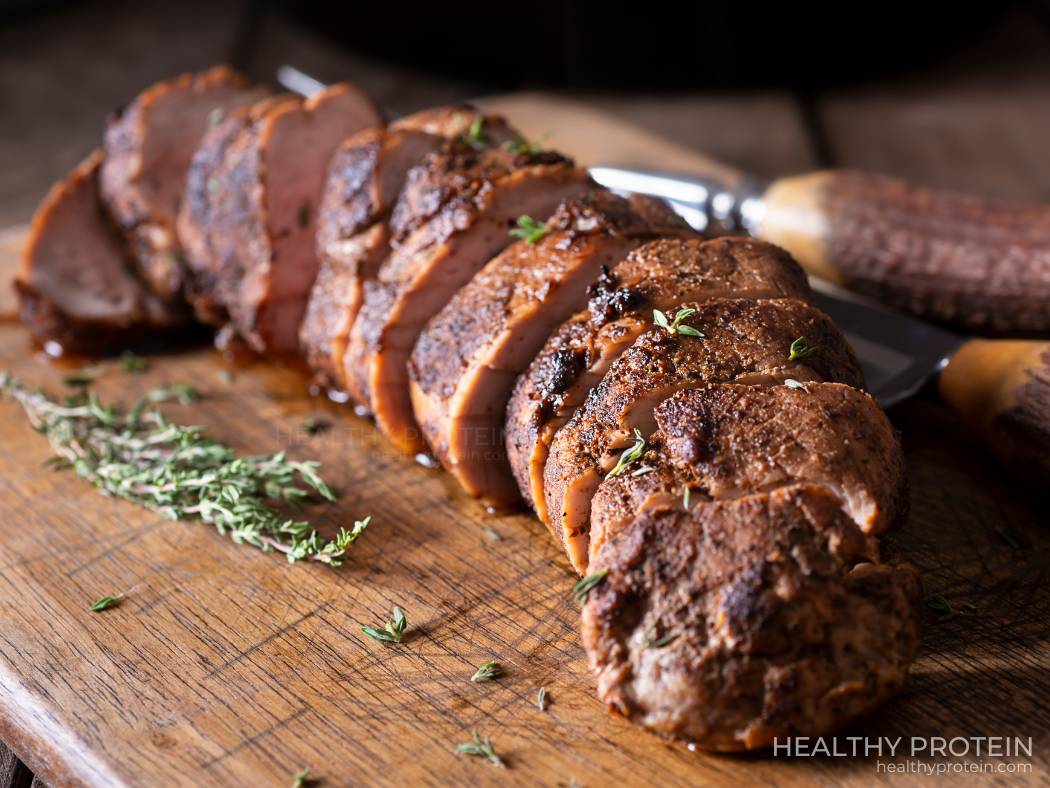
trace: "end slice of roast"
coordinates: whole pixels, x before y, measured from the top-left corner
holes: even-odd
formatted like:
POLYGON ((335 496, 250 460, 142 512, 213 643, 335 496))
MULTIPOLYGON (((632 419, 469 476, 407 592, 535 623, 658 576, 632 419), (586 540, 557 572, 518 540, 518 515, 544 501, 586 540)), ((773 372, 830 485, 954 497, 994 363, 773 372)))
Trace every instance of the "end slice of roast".
POLYGON ((190 163, 201 139, 209 125, 228 111, 258 101, 266 90, 251 87, 245 78, 224 65, 198 74, 187 74, 155 85, 142 93, 110 121, 105 136, 105 158, 101 168, 101 192, 110 213, 127 238, 129 248, 139 268, 142 277, 157 295, 168 300, 179 299, 184 279, 176 228, 176 221, 190 163))
POLYGON ((300 330, 300 344, 303 355, 321 383, 335 389, 345 388, 343 365, 350 331, 362 303, 364 282, 375 280, 380 265, 391 251, 389 221, 391 211, 403 187, 409 170, 443 145, 446 138, 465 134, 479 117, 488 135, 499 141, 515 134, 497 117, 482 115, 468 105, 432 109, 402 118, 387 129, 368 129, 346 140, 332 158, 319 211, 317 233, 318 271, 300 330))
POLYGON ((841 332, 825 314, 809 304, 792 299, 728 299, 687 305, 697 311, 685 323, 703 333, 703 338, 670 333, 666 328, 653 328, 644 333, 611 366, 602 380, 554 437, 544 473, 544 489, 548 514, 574 568, 582 574, 587 571, 591 500, 601 481, 616 467, 624 450, 635 443, 635 429, 647 440, 655 430, 654 408, 679 390, 726 382, 781 384, 785 379, 833 381, 863 388, 862 370, 841 332), (805 359, 789 359, 790 345, 800 336, 817 351, 805 359))
POLYGON ((426 447, 412 413, 407 369, 410 353, 425 325, 479 269, 513 240, 508 233, 522 214, 544 221, 563 200, 578 196, 594 186, 585 172, 560 155, 549 152, 516 154, 502 148, 458 138, 450 141, 447 149, 413 170, 392 216, 393 252, 380 268, 377 280, 365 283, 363 304, 352 332, 345 363, 348 392, 374 414, 378 426, 397 447, 412 454, 426 447))
POLYGON ((906 484, 899 440, 883 411, 867 393, 838 383, 808 382, 799 387, 720 384, 677 392, 654 409, 657 432, 648 439, 646 452, 628 472, 603 480, 592 501, 589 551, 592 562, 607 540, 646 507, 661 505, 687 509, 706 501, 728 499, 803 482, 823 487, 838 498, 841 506, 864 534, 880 535, 904 517, 906 484))
POLYGON ((693 240, 668 239, 651 242, 633 252, 594 285, 588 308, 573 316, 551 336, 516 384, 506 414, 506 451, 520 492, 542 521, 550 526, 543 490, 543 476, 551 440, 623 351, 652 324, 654 308, 672 312, 684 304, 725 297, 810 299, 811 295, 803 270, 785 251, 764 242, 742 239, 693 240))
POLYGON ((299 329, 317 270, 316 237, 317 211, 332 154, 348 136, 383 122, 370 98, 347 83, 327 88, 304 101, 283 101, 270 108, 226 147, 223 173, 216 188, 230 191, 220 196, 214 231, 229 239, 230 251, 222 260, 217 290, 219 300, 228 312, 234 329, 258 353, 286 356, 297 355, 299 329))
POLYGON ((131 340, 140 332, 173 329, 185 324, 188 316, 183 308, 160 300, 140 282, 123 237, 112 224, 100 199, 99 172, 104 154, 99 149, 86 158, 66 179, 54 185, 35 213, 25 246, 16 285, 20 298, 22 319, 38 342, 57 342, 65 351, 93 353, 110 349, 116 343, 131 340))
POLYGON ((609 571, 602 582, 590 592, 582 613, 582 639, 597 680, 600 698, 623 715, 659 733, 679 737, 711 750, 743 750, 769 746, 776 737, 827 734, 880 705, 901 688, 918 646, 918 608, 922 587, 911 568, 876 563, 874 541, 863 536, 827 487, 798 485, 749 496, 697 504, 691 511, 659 506, 646 509, 614 534, 598 550, 591 569, 609 571))
POLYGON ((644 242, 664 232, 689 232, 664 202, 641 196, 627 200, 600 189, 562 204, 546 225, 546 236, 533 243, 515 242, 482 268, 427 325, 416 344, 409 365, 413 410, 430 449, 470 494, 504 509, 521 500, 506 457, 503 429, 506 404, 517 376, 526 368, 555 327, 587 304, 590 286, 598 276, 644 242))

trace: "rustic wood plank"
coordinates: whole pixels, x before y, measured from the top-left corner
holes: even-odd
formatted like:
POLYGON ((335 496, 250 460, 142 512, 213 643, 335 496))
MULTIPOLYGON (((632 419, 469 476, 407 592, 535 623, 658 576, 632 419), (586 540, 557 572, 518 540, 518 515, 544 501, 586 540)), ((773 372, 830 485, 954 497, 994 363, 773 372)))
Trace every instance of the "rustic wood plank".
MULTIPOLYGON (((191 409, 171 409, 247 452, 287 449, 296 457, 320 458, 344 499, 310 513, 328 529, 370 512, 376 520, 344 569, 286 565, 280 558, 233 545, 202 524, 171 523, 129 505, 104 499, 67 475, 41 469, 47 450, 10 401, 0 404, 0 491, 4 552, 0 567, 0 732, 43 778, 55 781, 206 785, 284 785, 304 765, 336 786, 371 776, 411 783, 598 783, 687 785, 702 782, 868 785, 875 761, 713 757, 657 739, 606 713, 596 699, 576 634, 578 614, 568 596, 573 577, 543 528, 529 516, 491 516, 443 474, 421 468, 389 451, 370 425, 333 403, 307 396, 305 380, 294 371, 257 363, 236 370, 232 385, 219 379, 224 363, 214 352, 203 350, 156 360, 146 376, 128 376, 112 364, 98 386, 104 397, 130 400, 152 386, 185 379, 203 389, 206 399, 191 409), (360 636, 359 625, 381 622, 394 602, 405 607, 412 635, 403 646, 387 648, 360 636), (451 752, 475 724, 509 760, 506 774, 451 752), (508 676, 488 686, 468 681, 475 667, 490 657, 506 664, 508 676), (98 595, 128 591, 122 606, 97 616, 84 609, 98 595), (332 430, 308 439, 297 428, 311 414, 330 419, 332 430), (547 686, 552 704, 545 714, 534 707, 538 687, 547 686)), ((1041 578, 1050 539, 1033 506, 972 445, 936 402, 923 401, 894 415, 904 432, 913 490, 913 515, 891 547, 924 569, 929 590, 978 605, 978 613, 937 624, 931 611, 925 649, 906 693, 848 732, 855 735, 1037 735, 1050 729, 1047 591, 1041 578)), ((56 391, 64 370, 39 361, 19 326, 0 325, 0 365, 56 391)), ((605 119, 603 140, 629 139, 644 156, 646 136, 605 119)), ((651 140, 654 158, 688 156, 686 149, 651 140)), ((609 154, 593 147, 572 151, 587 159, 609 154)), ((1045 747, 1034 763, 1046 775, 1045 747)), ((552 108, 546 121, 561 128, 552 108)))

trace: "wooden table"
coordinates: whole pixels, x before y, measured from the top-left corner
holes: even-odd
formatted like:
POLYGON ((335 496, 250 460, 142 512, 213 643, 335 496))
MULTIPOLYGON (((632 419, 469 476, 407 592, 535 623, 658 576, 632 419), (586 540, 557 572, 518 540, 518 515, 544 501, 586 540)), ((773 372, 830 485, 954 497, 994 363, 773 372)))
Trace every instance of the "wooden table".
MULTIPOLYGON (((381 445, 369 426, 328 403, 307 398, 296 374, 259 365, 239 370, 232 385, 219 380, 220 361, 206 353, 157 365, 141 379, 108 373, 100 390, 127 398, 176 374, 201 386, 208 398, 192 417, 244 450, 263 451, 288 445, 302 457, 320 457, 346 497, 324 522, 371 512, 377 520, 344 571, 294 566, 226 543, 204 526, 167 523, 127 505, 104 502, 73 479, 39 470, 47 450, 7 402, 0 406, 0 495, 6 520, 23 523, 0 557, 0 608, 23 629, 0 633, 0 734, 38 773, 54 782, 140 782, 150 774, 193 785, 252 782, 284 786, 306 764, 330 786, 362 782, 668 783, 730 782, 869 784, 880 779, 871 760, 818 759, 789 763, 778 759, 710 757, 658 740, 608 716, 594 698, 575 632, 576 614, 566 592, 572 577, 540 527, 527 517, 493 518, 458 492, 449 479, 408 464, 381 445), (402 649, 388 649, 356 636, 359 625, 378 622, 395 601, 407 609, 413 636, 402 649), (450 750, 476 724, 509 759, 507 773, 454 756, 450 750), (467 682, 473 667, 492 656, 509 665, 507 679, 486 687, 467 682), (98 617, 84 612, 85 599, 134 588, 126 605, 98 617), (45 626, 66 633, 66 647, 50 652, 23 648, 45 626), (61 710, 88 692, 97 715, 73 725, 61 710), (332 420, 332 431, 309 439, 295 429, 311 413, 332 420), (553 703, 545 715, 532 706, 537 687, 547 686, 553 703), (199 642, 183 651, 185 641, 173 633, 198 632, 199 642), (231 694, 239 699, 238 716, 224 706, 231 694)), ((923 652, 906 692, 851 734, 1035 736, 1037 775, 1046 780, 1050 724, 1050 597, 1044 576, 1050 540, 1046 501, 1019 486, 992 462, 927 391, 890 414, 903 436, 912 487, 912 520, 890 545, 922 568, 928 591, 977 606, 977 613, 941 623, 929 612, 923 652)), ((825 165, 862 166, 937 185, 1025 199, 1050 200, 1050 73, 1045 18, 1025 8, 989 36, 986 53, 996 66, 970 77, 965 59, 896 85, 820 96, 764 95, 663 98, 589 98, 587 103, 766 176, 825 165)), ((293 31, 269 26, 250 64, 257 75, 288 58, 327 78, 346 68, 389 105, 403 107, 477 93, 477 85, 405 92, 403 78, 333 52, 293 31)), ((52 177, 92 144, 86 106, 71 132, 42 132, 35 144, 40 166, 18 168, 17 189, 0 191, 0 217, 20 222, 52 177)), ((0 363, 55 389, 60 371, 33 361, 20 328, 0 325, 0 363)), ((199 64, 220 59, 231 38, 221 22, 201 41, 170 17, 167 71, 180 61, 179 42, 197 40, 199 64)), ((0 37, 8 57, 47 62, 47 42, 0 37)), ((28 785, 31 772, 0 748, 0 787, 28 785)), ((82 78, 98 91, 131 92, 115 75, 96 72, 82 78)), ((75 57, 52 65, 54 79, 70 77, 75 57)), ((105 43, 119 64, 122 38, 115 33, 105 43)), ((0 145, 0 156, 20 161, 18 150, 0 145)))

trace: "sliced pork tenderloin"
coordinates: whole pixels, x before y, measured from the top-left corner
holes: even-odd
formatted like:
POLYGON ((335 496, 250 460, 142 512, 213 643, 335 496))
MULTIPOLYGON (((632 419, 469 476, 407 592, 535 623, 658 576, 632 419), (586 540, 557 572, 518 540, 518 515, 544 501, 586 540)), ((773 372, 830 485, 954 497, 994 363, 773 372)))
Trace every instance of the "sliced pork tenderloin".
POLYGON ((213 196, 216 206, 212 213, 213 237, 222 237, 225 248, 218 256, 221 266, 215 289, 219 303, 223 305, 237 334, 257 353, 288 357, 298 355, 298 332, 317 269, 315 238, 317 211, 332 154, 347 137, 366 128, 383 123, 372 101, 354 86, 339 83, 303 100, 282 101, 271 107, 238 134, 226 149, 221 177, 216 179, 217 189, 227 192, 213 196))
POLYGON ((224 65, 198 74, 184 74, 174 79, 157 84, 140 94, 109 122, 105 135, 105 158, 100 172, 101 193, 110 213, 127 238, 129 248, 144 280, 156 294, 167 300, 179 300, 184 282, 184 270, 176 230, 176 222, 190 164, 199 143, 209 126, 231 110, 252 104, 266 94, 264 89, 251 87, 244 77, 224 65))
POLYGON ((15 284, 20 299, 21 318, 38 342, 55 342, 63 351, 95 353, 113 349, 116 343, 133 341, 144 333, 177 329, 187 322, 189 315, 183 307, 158 299, 139 278, 122 234, 112 224, 99 195, 99 173, 103 158, 102 150, 96 150, 48 193, 33 217, 15 284))
POLYGON ((368 129, 346 140, 333 157, 318 214, 317 238, 318 270, 300 330, 301 351, 320 383, 334 389, 344 389, 343 361, 351 328, 361 307, 364 282, 374 280, 380 265, 390 252, 389 215, 404 185, 408 171, 443 146, 445 139, 467 133, 477 120, 498 141, 515 135, 499 117, 486 117, 466 105, 432 109, 403 118, 386 129, 368 129))
POLYGON ((230 239, 225 234, 218 219, 223 210, 233 210, 222 203, 240 197, 222 186, 229 180, 226 170, 228 151, 257 120, 282 102, 299 102, 290 95, 278 95, 265 98, 248 107, 240 107, 225 113, 208 127, 187 171, 185 194, 181 202, 176 223, 176 230, 185 268, 184 297, 192 307, 198 320, 211 325, 222 326, 228 322, 228 314, 220 301, 218 291, 220 275, 225 260, 230 254, 230 239))
POLYGON ((686 306, 697 310, 685 323, 704 336, 687 336, 658 326, 642 334, 610 367, 603 379, 553 439, 544 472, 544 489, 547 511, 574 568, 582 574, 587 570, 591 499, 602 479, 617 469, 626 449, 636 445, 638 433, 646 440, 655 430, 654 409, 678 390, 726 382, 778 384, 789 378, 798 381, 822 380, 863 387, 863 375, 854 354, 833 322, 815 307, 793 299, 726 299, 686 306), (799 336, 816 352, 803 358, 792 359, 790 347, 799 336))
POLYGON ((839 498, 823 486, 797 485, 747 496, 698 504, 688 512, 673 506, 647 507, 604 542, 596 554, 591 569, 608 573, 590 592, 582 612, 582 639, 597 680, 599 696, 614 710, 658 733, 676 736, 711 750, 744 750, 770 746, 776 737, 828 734, 879 706, 902 687, 917 649, 921 584, 911 567, 879 564, 873 539, 864 536, 841 508, 839 498))
POLYGON ((393 252, 381 266, 376 280, 365 283, 363 304, 353 328, 344 365, 350 395, 374 414, 378 426, 395 445, 409 454, 424 450, 425 444, 412 414, 407 367, 411 351, 425 325, 481 267, 512 241, 509 232, 521 215, 544 221, 562 201, 582 194, 594 186, 585 172, 555 152, 519 153, 485 144, 461 135, 410 173, 405 188, 392 214, 393 252))
POLYGON ((782 250, 764 242, 741 239, 696 240, 668 239, 651 242, 633 252, 595 284, 588 307, 568 320, 549 339, 516 384, 506 411, 506 452, 520 492, 542 521, 550 525, 543 493, 543 475, 551 440, 622 352, 652 324, 654 308, 672 313, 685 303, 729 296, 760 298, 792 297, 807 301, 811 295, 804 273, 795 261, 782 250))
POLYGON ((706 500, 732 498, 798 483, 818 484, 832 492, 863 533, 878 535, 900 522, 905 511, 906 485, 900 445, 895 431, 877 403, 863 391, 836 383, 813 382, 771 386, 721 384, 678 392, 658 406, 653 413, 658 431, 647 439, 645 453, 625 473, 603 480, 592 501, 589 551, 592 562, 606 540, 648 506, 666 505, 690 508, 706 500))
POLYGON ((521 501, 506 456, 503 433, 506 404, 517 376, 526 368, 555 327, 587 304, 589 288, 599 275, 647 240, 666 232, 690 232, 664 202, 639 196, 629 200, 600 189, 562 204, 535 239, 517 241, 492 260, 428 323, 415 346, 409 366, 413 411, 431 451, 470 493, 501 509, 521 501))

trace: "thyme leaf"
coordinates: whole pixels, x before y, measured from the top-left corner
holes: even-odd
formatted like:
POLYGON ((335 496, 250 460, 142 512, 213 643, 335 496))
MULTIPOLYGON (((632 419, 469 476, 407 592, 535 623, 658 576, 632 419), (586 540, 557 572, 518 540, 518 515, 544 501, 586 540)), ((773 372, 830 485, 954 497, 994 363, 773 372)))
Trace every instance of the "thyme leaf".
POLYGON ((304 788, 313 782, 310 777, 310 767, 305 767, 294 776, 291 788, 304 788))
POLYGON ((675 334, 700 338, 704 338, 704 334, 698 330, 688 325, 684 325, 682 321, 692 316, 696 312, 696 308, 686 307, 678 310, 673 319, 669 320, 666 313, 658 309, 653 309, 653 314, 654 322, 659 326, 667 330, 670 334, 675 335, 675 334))
POLYGON ((197 520, 211 524, 222 534, 228 534, 236 544, 248 543, 264 551, 279 550, 291 562, 308 559, 336 566, 367 526, 371 518, 356 522, 351 530, 342 527, 334 540, 324 540, 308 523, 287 518, 275 506, 298 506, 315 494, 330 501, 336 498, 317 473, 318 463, 292 461, 283 454, 239 457, 232 449, 206 436, 200 427, 174 424, 154 404, 173 399, 189 402, 197 392, 184 384, 152 391, 127 411, 103 405, 94 392, 83 392, 60 405, 41 392, 29 390, 8 374, 0 372, 0 392, 20 403, 33 427, 47 437, 58 464, 63 463, 105 495, 133 502, 173 520, 197 520))
POLYGON ((124 598, 123 593, 116 596, 103 596, 87 608, 92 612, 100 612, 120 605, 124 598))
POLYGON ((682 501, 683 507, 687 512, 690 507, 691 489, 689 486, 685 486, 684 488, 682 501))
POLYGON ((620 475, 632 464, 641 458, 645 451, 646 447, 646 441, 637 428, 634 429, 635 436, 633 445, 623 451, 615 467, 607 474, 606 479, 616 477, 620 475))
POLYGON ((483 757, 493 765, 503 769, 505 765, 501 758, 496 754, 493 748, 489 737, 480 737, 475 727, 472 731, 472 741, 468 743, 460 744, 456 746, 455 751, 459 754, 463 754, 478 757, 483 757))
POLYGON ((806 385, 795 379, 788 378, 784 380, 784 385, 792 389, 799 389, 808 392, 806 385))
POLYGON ((401 608, 395 605, 392 609, 393 618, 387 620, 383 629, 378 629, 368 626, 362 626, 360 630, 374 640, 385 643, 402 643, 407 620, 401 608))
POLYGON ((673 633, 668 633, 658 638, 649 637, 644 646, 645 649, 658 649, 670 644, 677 639, 678 635, 673 633))
POLYGON ((147 371, 149 367, 147 360, 129 351, 124 351, 121 356, 121 368, 123 372, 131 374, 141 374, 147 371))
POLYGON ((533 245, 543 238, 550 234, 551 230, 543 223, 537 221, 528 215, 521 215, 517 220, 517 227, 509 231, 509 236, 522 240, 529 245, 533 245))
POLYGON ((502 675, 504 671, 501 665, 496 660, 489 660, 482 664, 476 671, 471 678, 471 682, 487 682, 502 675))
POLYGON ((938 621, 946 621, 961 615, 971 615, 977 613, 977 607, 970 603, 963 603, 956 605, 951 602, 941 594, 930 595, 926 600, 927 606, 933 610, 939 612, 938 621))
POLYGON ((789 347, 789 361, 803 360, 811 356, 816 352, 817 348, 805 345, 805 336, 800 336, 793 341, 789 347))
POLYGON ((302 432, 309 436, 314 436, 322 433, 330 429, 331 423, 324 419, 316 417, 309 417, 302 422, 301 427, 302 432))
POLYGON ((577 582, 573 588, 573 594, 578 604, 582 607, 586 602, 591 591, 605 579, 609 572, 609 568, 605 568, 591 574, 577 582))
POLYGON ((462 140, 472 147, 478 149, 488 147, 488 139, 483 133, 484 119, 483 115, 477 114, 466 131, 462 135, 462 140))
POLYGON ((545 687, 540 687, 537 694, 537 706, 541 712, 545 712, 547 708, 547 691, 545 687))

